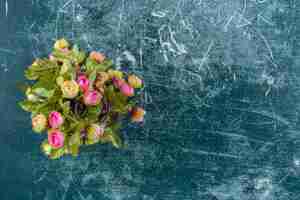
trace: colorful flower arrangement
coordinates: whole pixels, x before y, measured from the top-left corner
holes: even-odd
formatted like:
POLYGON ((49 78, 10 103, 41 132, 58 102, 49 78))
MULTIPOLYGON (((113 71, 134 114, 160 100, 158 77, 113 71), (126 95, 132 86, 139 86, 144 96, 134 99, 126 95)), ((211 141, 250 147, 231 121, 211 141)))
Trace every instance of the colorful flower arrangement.
POLYGON ((88 145, 110 143, 118 149, 123 145, 119 132, 121 123, 126 116, 130 116, 132 122, 141 122, 144 120, 145 110, 141 107, 137 106, 137 101, 142 92, 143 82, 138 76, 113 69, 113 65, 111 60, 101 53, 93 51, 87 55, 75 45, 71 47, 68 41, 61 39, 54 43, 53 51, 48 58, 36 59, 33 64, 25 70, 25 77, 34 83, 26 86, 25 94, 27 98, 19 103, 22 109, 26 111, 31 112, 32 126, 33 131, 37 133, 47 132, 47 137, 41 145, 42 151, 52 159, 57 159, 64 155, 69 154, 77 157, 81 146, 88 145))

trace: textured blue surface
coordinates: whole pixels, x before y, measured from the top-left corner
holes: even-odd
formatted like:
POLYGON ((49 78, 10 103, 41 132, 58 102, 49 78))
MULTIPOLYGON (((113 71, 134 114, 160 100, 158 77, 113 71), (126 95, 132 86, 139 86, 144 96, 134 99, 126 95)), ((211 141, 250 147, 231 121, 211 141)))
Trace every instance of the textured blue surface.
POLYGON ((300 2, 296 0, 0 0, 0 39, 0 117, 1 121, 0 138, 0 200, 7 200, 173 200, 300 200, 300 125, 299 121, 300 99, 300 2), (18 81, 23 81, 23 71, 35 57, 46 56, 55 39, 65 37, 79 44, 87 50, 99 50, 110 56, 119 68, 135 72, 145 79, 146 85, 143 103, 147 111, 146 121, 142 126, 130 125, 122 130, 123 136, 128 147, 121 151, 105 145, 86 149, 77 159, 67 158, 56 161, 49 161, 38 150, 42 137, 31 132, 29 115, 21 111, 15 104, 21 97, 15 86, 18 81))

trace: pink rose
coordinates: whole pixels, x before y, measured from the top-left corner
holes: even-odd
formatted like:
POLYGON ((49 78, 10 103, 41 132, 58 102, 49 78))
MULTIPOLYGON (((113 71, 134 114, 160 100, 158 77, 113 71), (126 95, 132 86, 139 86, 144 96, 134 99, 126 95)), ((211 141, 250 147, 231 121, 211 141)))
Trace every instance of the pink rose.
POLYGON ((126 83, 124 83, 119 87, 121 88, 119 88, 122 94, 126 96, 133 96, 134 94, 134 90, 131 86, 126 83))
POLYGON ((120 88, 121 86, 121 85, 125 83, 124 79, 118 79, 120 78, 113 77, 112 79, 113 83, 116 88, 120 88))
POLYGON ((51 128, 57 128, 63 124, 64 120, 62 116, 59 112, 55 111, 54 111, 50 113, 48 117, 48 121, 51 128))
POLYGON ((79 75, 77 79, 77 82, 80 88, 83 92, 87 91, 89 87, 89 80, 86 75, 82 75, 84 74, 80 75, 79 75))
POLYGON ((50 130, 48 133, 48 142, 52 147, 58 149, 56 148, 60 148, 64 146, 64 135, 61 131, 57 130, 50 130))
POLYGON ((85 104, 90 106, 94 106, 99 104, 102 98, 102 96, 98 91, 94 90, 93 91, 89 91, 85 92, 83 98, 84 98, 84 102, 85 104))

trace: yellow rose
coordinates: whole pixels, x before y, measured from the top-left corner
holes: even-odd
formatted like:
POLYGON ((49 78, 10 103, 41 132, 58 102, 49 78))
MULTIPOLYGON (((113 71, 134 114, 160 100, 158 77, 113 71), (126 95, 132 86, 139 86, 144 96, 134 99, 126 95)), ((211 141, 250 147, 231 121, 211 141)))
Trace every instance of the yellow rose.
POLYGON ((108 70, 108 74, 110 79, 112 79, 114 77, 120 79, 124 78, 123 77, 123 72, 118 70, 108 70))
POLYGON ((57 40, 54 45, 54 48, 59 50, 67 48, 69 48, 70 44, 69 46, 68 40, 67 42, 64 38, 57 40))
POLYGON ((131 87, 136 88, 141 88, 142 86, 142 80, 138 77, 135 75, 132 75, 128 76, 128 82, 131 87))
POLYGON ((76 97, 78 95, 79 91, 79 85, 73 80, 68 80, 64 81, 61 85, 61 89, 64 97, 67 98, 71 99, 76 97))
POLYGON ((42 114, 39 114, 35 116, 32 119, 32 128, 35 132, 40 133, 44 130, 45 130, 45 129, 47 125, 47 120, 46 116, 42 114))

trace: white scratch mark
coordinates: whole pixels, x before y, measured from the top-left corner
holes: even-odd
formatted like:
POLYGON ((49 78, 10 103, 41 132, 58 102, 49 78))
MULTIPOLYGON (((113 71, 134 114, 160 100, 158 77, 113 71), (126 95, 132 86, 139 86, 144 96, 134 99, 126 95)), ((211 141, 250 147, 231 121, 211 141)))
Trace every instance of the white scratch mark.
POLYGON ((244 3, 243 8, 241 15, 244 16, 245 13, 247 8, 247 0, 244 0, 243 3, 244 3))
POLYGON ((68 6, 73 0, 70 0, 64 4, 61 8, 61 10, 62 10, 68 6))
POLYGON ((145 103, 147 104, 151 104, 153 102, 152 97, 149 93, 145 91, 145 103))
POLYGON ((273 145, 275 143, 269 142, 265 142, 261 140, 253 139, 249 138, 248 136, 242 135, 241 135, 234 133, 222 131, 205 131, 213 134, 216 134, 228 137, 235 138, 243 139, 253 142, 269 145, 273 145))
POLYGON ((271 26, 275 26, 273 25, 275 24, 264 17, 260 14, 258 15, 258 19, 260 19, 266 23, 271 26))
POLYGON ((271 58, 274 60, 274 58, 273 53, 268 41, 267 40, 263 34, 259 31, 257 31, 258 35, 261 37, 267 48, 269 52, 271 58))
POLYGON ((182 147, 182 151, 188 153, 193 153, 201 155, 209 155, 221 157, 225 157, 237 159, 238 159, 242 158, 239 156, 225 153, 211 152, 204 151, 200 150, 194 150, 183 148, 182 147))
POLYGON ((7 53, 11 54, 16 55, 16 52, 13 51, 9 49, 1 48, 0 47, 0 52, 7 53))
POLYGON ((233 15, 229 17, 229 18, 224 26, 224 31, 227 32, 228 31, 228 27, 231 23, 236 14, 235 12, 233 15))
POLYGON ((170 39, 176 47, 179 52, 180 56, 182 54, 186 54, 187 52, 185 48, 184 44, 178 44, 174 37, 175 33, 176 32, 172 31, 170 26, 168 26, 169 31, 170 35, 170 39))
POLYGON ((5 3, 5 12, 7 18, 8 15, 8 0, 6 0, 5 3))
POLYGON ((202 57, 200 64, 199 69, 200 71, 203 66, 206 61, 207 63, 208 57, 209 59, 209 54, 214 44, 214 43, 213 39, 210 43, 206 52, 203 56, 203 59, 202 57))
POLYGON ((256 110, 251 110, 240 108, 232 108, 230 109, 238 110, 244 112, 252 113, 255 114, 263 116, 274 120, 278 121, 287 126, 290 126, 290 122, 286 119, 279 115, 275 113, 271 113, 267 111, 261 110, 262 111, 256 110))
POLYGON ((131 52, 126 50, 127 51, 125 51, 122 53, 128 61, 132 62, 133 65, 136 66, 136 60, 134 56, 131 52))
POLYGON ((152 16, 162 18, 166 16, 166 12, 158 11, 156 12, 151 12, 151 14, 152 16))
POLYGON ((257 0, 257 3, 264 3, 269 0, 257 0))
POLYGON ((41 177, 32 183, 36 184, 44 179, 45 179, 45 178, 47 174, 47 172, 42 172, 44 173, 40 176, 41 177))
POLYGON ((149 41, 153 43, 156 43, 157 41, 157 39, 152 38, 148 37, 144 37, 144 39, 149 41))
POLYGON ((252 24, 251 21, 250 21, 247 19, 241 14, 239 14, 239 20, 237 25, 236 26, 237 28, 241 28, 249 25, 252 24))
POLYGON ((140 65, 142 68, 143 66, 143 50, 141 46, 139 49, 140 65))
POLYGON ((279 180, 278 185, 281 184, 285 179, 286 181, 286 178, 290 175, 292 171, 289 171, 288 173, 279 180))
POLYGON ((204 0, 198 0, 197 5, 200 6, 201 6, 201 5, 203 1, 204 0))

